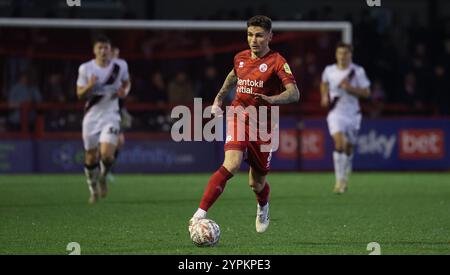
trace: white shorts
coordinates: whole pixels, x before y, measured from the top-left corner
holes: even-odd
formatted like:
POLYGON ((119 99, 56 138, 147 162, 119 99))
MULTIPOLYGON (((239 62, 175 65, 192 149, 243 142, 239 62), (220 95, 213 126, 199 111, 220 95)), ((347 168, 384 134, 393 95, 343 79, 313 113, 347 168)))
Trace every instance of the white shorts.
POLYGON ((327 120, 329 131, 332 136, 337 133, 340 132, 344 133, 348 143, 355 144, 357 140, 358 133, 360 129, 362 118, 362 114, 352 115, 348 115, 334 112, 330 112, 328 115, 327 120))
POLYGON ((95 119, 89 116, 85 116, 83 120, 82 133, 84 146, 85 150, 92 150, 98 148, 99 143, 108 143, 117 146, 120 130, 120 117, 117 115, 113 115, 106 118, 99 119, 95 119))

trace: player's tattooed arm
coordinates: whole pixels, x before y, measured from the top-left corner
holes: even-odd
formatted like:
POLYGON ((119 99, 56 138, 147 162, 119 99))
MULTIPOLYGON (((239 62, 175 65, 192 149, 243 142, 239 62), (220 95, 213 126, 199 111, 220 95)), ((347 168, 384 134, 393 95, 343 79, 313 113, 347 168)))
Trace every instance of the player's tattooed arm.
POLYGON ((89 91, 94 87, 98 79, 98 77, 94 75, 92 75, 88 82, 86 86, 80 87, 82 86, 77 86, 77 95, 78 99, 80 99, 84 98, 89 91))
POLYGON ((220 107, 223 103, 223 101, 227 95, 228 95, 231 90, 237 83, 237 77, 233 69, 228 75, 225 80, 222 87, 215 98, 214 105, 220 107))
POLYGON ((233 69, 228 75, 225 80, 222 87, 218 93, 214 101, 211 112, 217 117, 222 117, 223 113, 221 107, 225 98, 229 93, 233 87, 237 84, 237 77, 233 69))
POLYGON ((268 96, 261 94, 254 93, 255 97, 263 100, 269 103, 269 104, 278 105, 293 103, 299 102, 300 96, 299 90, 296 84, 294 84, 290 83, 285 86, 285 91, 278 95, 272 96, 268 96))

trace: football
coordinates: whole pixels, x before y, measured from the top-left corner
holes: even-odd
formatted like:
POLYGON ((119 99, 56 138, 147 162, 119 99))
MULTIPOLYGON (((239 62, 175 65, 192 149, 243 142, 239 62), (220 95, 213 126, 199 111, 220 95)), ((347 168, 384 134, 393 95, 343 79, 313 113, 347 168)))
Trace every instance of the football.
POLYGON ((210 247, 215 246, 219 242, 220 236, 220 228, 218 224, 212 220, 208 219, 201 219, 193 224, 190 232, 190 236, 192 241, 196 246, 201 247, 210 247))

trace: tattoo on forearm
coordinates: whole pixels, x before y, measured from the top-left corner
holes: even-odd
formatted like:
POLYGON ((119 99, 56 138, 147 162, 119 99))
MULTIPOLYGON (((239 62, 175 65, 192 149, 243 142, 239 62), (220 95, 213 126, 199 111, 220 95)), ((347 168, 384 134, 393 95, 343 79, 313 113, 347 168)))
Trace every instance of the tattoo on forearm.
POLYGON ((224 82, 223 86, 222 87, 216 97, 216 100, 222 102, 223 100, 234 86, 235 86, 237 82, 237 78, 233 71, 229 73, 229 74, 224 82))
POLYGON ((274 102, 273 104, 287 104, 291 103, 298 102, 299 98, 299 94, 298 89, 296 89, 290 88, 292 89, 288 89, 282 93, 278 95, 272 97, 272 98, 274 102))

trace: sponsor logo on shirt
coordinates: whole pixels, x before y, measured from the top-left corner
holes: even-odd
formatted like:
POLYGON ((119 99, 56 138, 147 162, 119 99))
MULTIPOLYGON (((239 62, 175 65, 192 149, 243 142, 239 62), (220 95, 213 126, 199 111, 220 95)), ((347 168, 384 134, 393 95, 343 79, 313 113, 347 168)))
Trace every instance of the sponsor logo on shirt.
POLYGON ((292 74, 292 72, 289 65, 288 65, 286 62, 283 66, 285 72, 289 74, 292 74))
POLYGON ((245 80, 241 79, 238 78, 237 86, 238 84, 238 86, 236 90, 239 93, 252 94, 253 92, 253 88, 263 88, 264 86, 264 81, 260 80, 256 80, 246 79, 245 80))
POLYGON ((265 72, 268 70, 268 65, 264 63, 262 64, 261 64, 259 68, 260 72, 264 73, 265 72))

